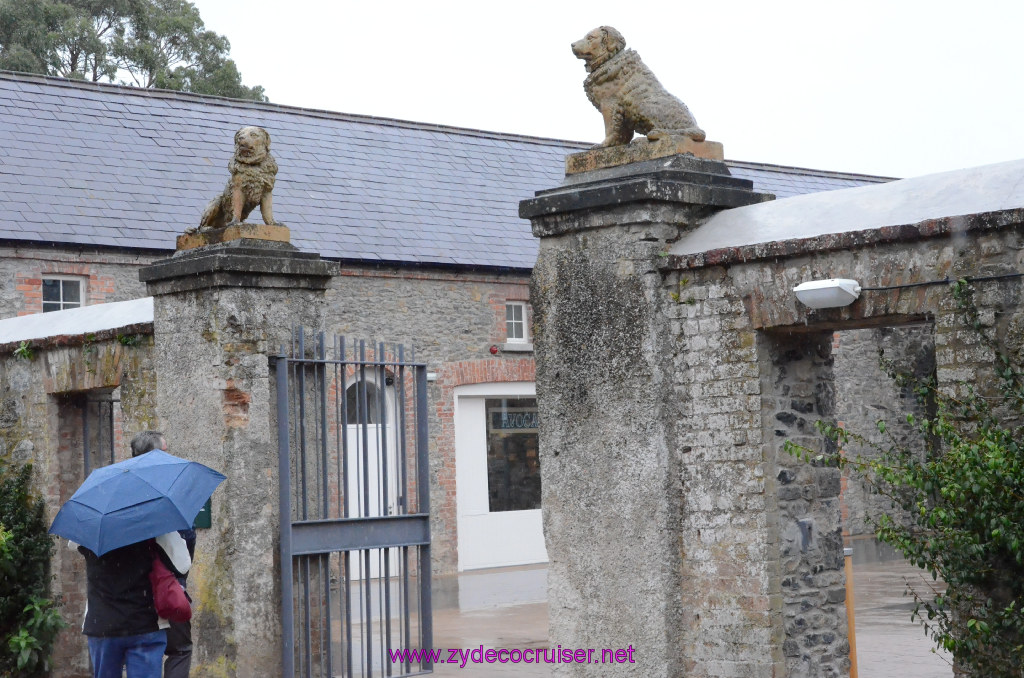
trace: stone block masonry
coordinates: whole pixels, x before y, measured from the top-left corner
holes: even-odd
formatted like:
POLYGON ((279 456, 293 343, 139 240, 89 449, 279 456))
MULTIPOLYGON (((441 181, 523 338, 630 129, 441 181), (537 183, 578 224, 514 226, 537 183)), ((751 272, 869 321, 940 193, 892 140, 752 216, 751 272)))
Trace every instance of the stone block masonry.
POLYGON ((658 264, 669 244, 718 208, 764 200, 714 162, 682 156, 654 167, 651 162, 582 174, 520 206, 542 241, 532 281, 539 408, 544 412, 540 433, 545 538, 549 555, 549 607, 552 643, 571 647, 636 646, 637 666, 557 666, 556 675, 739 676, 782 676, 782 601, 777 587, 778 557, 774 552, 774 497, 761 489, 766 468, 761 458, 760 379, 754 333, 736 331, 744 307, 711 284, 674 292, 688 303, 668 302, 658 264), (686 313, 700 301, 707 316, 686 313), (708 369, 702 381, 686 371, 708 369), (716 373, 729 377, 729 384, 717 384, 716 373))
MULTIPOLYGON (((919 403, 909 387, 900 388, 883 371, 879 364, 879 350, 902 370, 925 380, 935 375, 934 327, 931 322, 919 326, 885 327, 835 332, 833 343, 837 422, 848 430, 858 433, 877 443, 895 442, 924 454, 924 437, 905 420, 908 414, 923 415, 929 406, 919 403), (879 420, 886 421, 886 433, 880 433, 876 427, 879 420)), ((847 477, 844 471, 842 501, 844 531, 851 535, 872 534, 881 515, 886 514, 902 519, 903 513, 888 497, 879 493, 862 481, 847 477)), ((848 458, 872 458, 875 453, 871 447, 858 445, 851 441, 844 451, 848 458)))
POLYGON ((157 415, 171 446, 188 458, 224 472, 227 478, 212 499, 212 529, 200 536, 190 580, 194 601, 193 634, 201 639, 192 663, 197 675, 264 676, 280 670, 282 653, 278 546, 280 530, 275 394, 269 358, 290 342, 292 328, 301 326, 315 331, 324 327, 324 290, 337 267, 283 244, 243 240, 197 248, 141 270, 140 274, 154 298, 155 365, 157 370, 157 415))
MULTIPOLYGON (((872 430, 875 420, 863 411, 883 406, 907 411, 877 367, 877 349, 880 345, 912 371, 937 375, 940 388, 952 394, 971 385, 984 389, 992 385, 992 358, 957 318, 945 279, 1005 271, 1011 277, 978 283, 982 317, 1012 344, 1020 342, 1020 281, 1014 277, 1022 239, 1018 218, 1010 213, 931 222, 918 229, 908 228, 788 243, 784 251, 773 245, 736 249, 662 263, 668 323, 680 346, 673 362, 680 404, 678 450, 696 461, 682 484, 690 496, 683 531, 704 536, 709 523, 731 542, 751 537, 751 524, 735 517, 755 504, 737 498, 721 499, 722 492, 744 493, 750 486, 734 473, 732 488, 714 481, 723 470, 711 472, 700 461, 722 466, 744 459, 753 466, 751 480, 764 497, 766 549, 745 554, 772 563, 764 581, 773 604, 771 615, 782 620, 780 642, 785 677, 845 676, 849 667, 845 613, 840 496, 843 480, 838 469, 803 463, 782 451, 785 439, 830 452, 812 426, 819 419, 835 423, 839 417, 872 430), (844 308, 813 311, 798 304, 790 290, 802 281, 830 277, 854 278, 869 288, 856 303, 844 308), (835 245, 844 241, 863 244, 841 251, 835 245), (751 403, 742 401, 743 393, 758 393, 751 403), (759 384, 752 384, 755 368, 760 373, 759 384), (849 374, 872 365, 872 372, 849 374)), ((723 598, 707 592, 722 568, 698 567, 692 572, 689 602, 702 618, 723 598)), ((722 648, 700 646, 692 675, 749 675, 741 672, 704 673, 722 648)), ((714 552, 697 547, 696 560, 715 562, 714 552)), ((858 514, 882 511, 878 505, 857 505, 858 514)), ((721 630, 712 634, 717 643, 728 642, 729 634, 721 630)), ((899 440, 912 433, 893 427, 899 440)))
MULTIPOLYGON (((701 227, 714 211, 745 204, 728 223, 741 229, 743 214, 756 229, 762 198, 723 175, 714 163, 683 156, 653 167, 651 161, 584 172, 520 205, 542 243, 531 286, 535 317, 545 536, 549 554, 551 641, 566 646, 635 645, 642 675, 712 678, 842 678, 849 674, 840 470, 785 453, 787 439, 826 453, 831 451, 813 426, 820 419, 833 424, 858 394, 891 403, 901 398, 876 384, 837 396, 835 332, 849 330, 872 331, 871 343, 910 347, 912 369, 936 375, 939 388, 950 394, 994 388, 993 356, 958 319, 947 280, 978 275, 980 317, 987 327, 1019 347, 1024 323, 1019 269, 1024 213, 1014 209, 798 239, 744 244, 742 233, 731 247, 672 256, 672 243, 701 227), (799 304, 791 290, 802 281, 852 277, 867 289, 847 307, 813 310, 799 304), (888 343, 878 327, 926 328, 888 343)), ((556 676, 620 675, 616 668, 577 666, 556 668, 556 676)), ((843 366, 863 364, 863 355, 843 366)))
MULTIPOLYGON (((19 463, 32 462, 37 493, 45 499, 49 520, 85 479, 84 450, 88 441, 92 468, 109 463, 110 444, 117 462, 131 456, 122 430, 137 431, 154 427, 156 386, 153 359, 152 325, 146 323, 84 336, 63 336, 32 342, 31 356, 14 354, 17 345, 0 345, 0 457, 19 463), (114 409, 109 413, 114 425, 109 427, 96 410, 98 399, 114 409), (123 343, 118 337, 132 336, 130 343, 123 343)), ((52 678, 87 675, 90 662, 80 627, 85 607, 84 559, 61 540, 53 554, 51 569, 55 576, 51 593, 62 601, 61 614, 70 626, 59 634, 55 645, 52 678)))

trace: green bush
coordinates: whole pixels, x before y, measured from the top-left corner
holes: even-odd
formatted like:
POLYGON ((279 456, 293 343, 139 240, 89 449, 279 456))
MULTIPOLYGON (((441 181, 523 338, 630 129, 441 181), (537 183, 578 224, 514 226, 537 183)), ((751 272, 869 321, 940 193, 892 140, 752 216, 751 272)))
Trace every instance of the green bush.
MULTIPOLYGON (((998 377, 998 392, 980 394, 973 388, 958 397, 937 389, 934 380, 922 381, 897 371, 893 363, 882 358, 882 365, 898 385, 912 388, 920 400, 934 403, 934 415, 906 417, 923 435, 928 451, 924 458, 890 438, 887 444, 872 443, 864 436, 820 421, 817 428, 841 450, 850 440, 874 451, 873 457, 845 457, 839 452, 825 456, 787 442, 786 450, 808 460, 836 464, 848 469, 910 514, 909 523, 883 515, 876 525, 876 535, 941 582, 931 587, 911 588, 916 603, 913 618, 922 620, 935 645, 952 653, 959 668, 978 678, 1024 678, 1024 439, 1024 375, 979 320, 971 288, 962 280, 951 289, 966 322, 992 351, 998 377)), ((886 433, 886 422, 878 421, 879 432, 886 433)))
POLYGON ((66 625, 48 597, 51 555, 53 543, 47 532, 45 508, 42 500, 31 496, 30 492, 31 466, 12 467, 0 461, 0 553, 0 676, 26 678, 43 676, 49 668, 49 661, 56 635, 66 625))

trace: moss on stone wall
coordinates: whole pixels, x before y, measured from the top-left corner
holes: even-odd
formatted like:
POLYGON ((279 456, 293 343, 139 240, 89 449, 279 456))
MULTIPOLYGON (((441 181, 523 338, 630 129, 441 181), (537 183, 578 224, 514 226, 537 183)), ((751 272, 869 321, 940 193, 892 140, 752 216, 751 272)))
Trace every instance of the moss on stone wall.
POLYGON ((212 661, 193 665, 189 674, 195 678, 235 678, 237 670, 237 663, 222 656, 216 658, 212 661))

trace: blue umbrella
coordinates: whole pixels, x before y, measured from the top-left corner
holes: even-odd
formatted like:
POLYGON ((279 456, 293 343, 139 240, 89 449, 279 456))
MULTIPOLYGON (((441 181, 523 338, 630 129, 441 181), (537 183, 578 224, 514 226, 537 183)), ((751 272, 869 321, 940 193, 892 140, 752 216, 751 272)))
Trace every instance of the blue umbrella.
POLYGON ((136 457, 94 470, 69 500, 61 508, 48 531, 84 546, 99 555, 121 547, 177 530, 190 528, 199 511, 225 476, 199 463, 184 460, 159 450, 154 450, 136 457))

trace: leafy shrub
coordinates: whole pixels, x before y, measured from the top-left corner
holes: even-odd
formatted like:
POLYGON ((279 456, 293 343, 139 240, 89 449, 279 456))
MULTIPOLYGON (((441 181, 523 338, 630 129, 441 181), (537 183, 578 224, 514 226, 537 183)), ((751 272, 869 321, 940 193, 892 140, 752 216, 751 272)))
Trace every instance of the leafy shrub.
MULTIPOLYGON (((929 453, 923 458, 891 438, 887 444, 872 443, 864 436, 821 421, 816 427, 841 450, 850 440, 875 451, 872 458, 843 456, 841 451, 824 456, 788 441, 786 450, 803 458, 846 467, 910 514, 906 523, 885 514, 875 526, 878 538, 899 550, 905 558, 946 584, 912 591, 916 602, 913 617, 921 620, 937 646, 952 653, 959 669, 979 678, 1024 678, 1024 439, 1024 373, 982 326, 969 286, 961 280, 951 290, 966 321, 993 351, 999 381, 999 396, 991 399, 968 388, 966 395, 955 396, 937 389, 934 380, 923 381, 897 371, 892 362, 882 359, 882 365, 899 386, 911 386, 919 399, 935 402, 934 415, 906 417, 923 435, 929 453)), ((878 421, 879 432, 886 433, 886 422, 878 421)))
POLYGON ((56 635, 66 625, 47 596, 50 573, 50 560, 53 544, 47 533, 47 523, 43 501, 30 495, 31 464, 16 468, 0 462, 0 518, 3 522, 0 532, 0 677, 14 676, 30 678, 44 675, 49 667, 49 661, 56 635))

